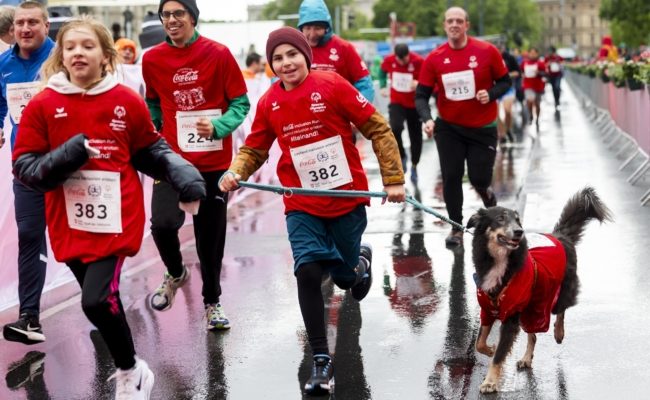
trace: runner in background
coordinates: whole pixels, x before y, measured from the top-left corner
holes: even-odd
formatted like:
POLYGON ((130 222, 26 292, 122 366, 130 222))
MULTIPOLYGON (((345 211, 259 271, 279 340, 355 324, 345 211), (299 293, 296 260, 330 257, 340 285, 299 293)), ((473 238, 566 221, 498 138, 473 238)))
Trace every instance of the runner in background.
POLYGON ((559 110, 561 90, 561 82, 563 74, 563 58, 556 53, 556 48, 552 46, 549 49, 549 53, 544 60, 547 68, 546 72, 548 77, 548 80, 552 88, 554 98, 555 110, 559 110))
POLYGON ((539 118, 541 110, 541 99, 544 93, 546 70, 546 65, 543 61, 539 59, 539 54, 537 48, 531 47, 528 52, 528 57, 522 62, 521 67, 523 78, 522 86, 524 91, 529 118, 529 124, 532 125, 534 117, 536 128, 539 132, 539 118))
MULTIPOLYGON (((45 201, 43 193, 32 190, 14 178, 13 187, 16 223, 18 230, 18 277, 19 317, 17 321, 4 325, 3 336, 8 340, 29 344, 42 343, 45 339, 39 319, 41 294, 45 283, 47 260, 45 201)), ((27 104, 39 91, 41 86, 39 73, 42 66, 54 47, 54 43, 48 36, 50 26, 46 6, 34 1, 27 1, 18 5, 15 11, 14 24, 15 46, 0 56, 0 86, 2 94, 0 101, 0 147, 4 142, 4 124, 5 118, 8 112, 12 126, 10 141, 12 150, 18 136, 22 113, 27 104)))
MULTIPOLYGON (((512 133, 513 115, 512 109, 516 98, 516 85, 513 84, 498 100, 499 106, 503 108, 504 114, 504 119, 498 118, 498 133, 501 144, 507 140, 514 143, 514 137, 512 133)), ((515 82, 520 79, 521 76, 519 64, 514 56, 507 50, 505 43, 499 43, 499 49, 511 79, 515 82)))
POLYGON ((336 72, 353 85, 371 103, 374 99, 374 88, 368 68, 352 44, 333 33, 332 19, 324 0, 303 0, 299 8, 299 15, 298 28, 304 34, 312 49, 313 55, 313 63, 311 68, 315 70, 330 71, 336 72))
MULTIPOLYGON (((511 80, 498 49, 489 43, 467 36, 470 24, 467 12, 460 7, 451 7, 445 12, 444 27, 448 41, 433 51, 427 56, 419 76, 419 83, 416 89, 416 106, 421 119, 425 124, 425 133, 436 140, 442 175, 444 199, 450 219, 462 225, 463 197, 462 185, 466 161, 469 181, 481 198, 485 207, 496 206, 497 199, 490 188, 497 146, 497 99, 511 87, 511 80), (436 101, 439 115, 434 123, 428 102, 435 86, 439 89, 436 101)), ((447 246, 453 247, 463 245, 463 231, 454 227, 445 240, 447 246)))
MULTIPOLYGON (((368 184, 358 151, 353 142, 352 123, 370 140, 378 160, 388 202, 401 202, 405 201, 404 178, 398 155, 398 148, 389 126, 368 100, 341 76, 332 72, 311 70, 312 51, 304 36, 294 28, 284 27, 270 33, 267 43, 267 57, 279 79, 260 100, 252 131, 220 183, 221 191, 237 190, 239 180, 246 180, 267 160, 269 148, 277 141, 282 152, 276 172, 283 186, 328 190, 368 190, 368 184)), ((307 394, 325 394, 331 392, 334 374, 325 325, 325 308, 321 286, 323 274, 329 274, 340 289, 351 289, 351 295, 359 301, 366 297, 372 283, 372 249, 360 242, 367 223, 365 207, 369 205, 369 198, 361 197, 355 198, 288 196, 284 198, 287 228, 294 259, 294 271, 298 287, 298 299, 314 359, 311 376, 304 387, 307 394)))
MULTIPOLYGON (((235 59, 225 46, 199 34, 195 27, 199 19, 199 10, 194 0, 162 1, 159 6, 159 16, 167 35, 166 41, 144 53, 143 59, 143 74, 147 88, 146 99, 154 123, 171 148, 196 167, 206 181, 207 195, 193 219, 193 226, 203 285, 202 291, 207 330, 230 329, 230 323, 220 302, 222 291, 220 281, 226 233, 228 196, 218 188, 218 181, 230 164, 233 155, 231 134, 243 121, 250 108, 243 77, 235 59)), ((155 310, 163 311, 171 309, 177 289, 187 282, 190 272, 189 266, 184 264, 180 248, 179 231, 185 221, 185 211, 178 207, 178 193, 168 182, 156 181, 153 186, 151 228, 153 238, 166 268, 163 281, 150 298, 150 304, 155 310)))
POLYGON ((154 375, 145 362, 136 356, 133 340, 120 297, 119 282, 125 258, 136 254, 142 244, 145 217, 142 187, 134 164, 144 172, 160 178, 165 177, 180 194, 180 201, 195 208, 205 195, 205 183, 197 170, 171 150, 158 134, 149 119, 144 101, 131 90, 118 83, 113 73, 117 56, 110 32, 98 21, 86 17, 66 23, 60 30, 54 52, 43 67, 43 78, 48 86, 25 107, 13 155, 15 176, 28 187, 46 193, 45 204, 52 249, 56 260, 67 264, 81 287, 81 306, 89 321, 98 328, 118 369, 112 378, 116 379, 116 400, 148 399, 154 383, 154 375))
POLYGON ((386 83, 386 77, 390 77, 391 83, 390 92, 389 115, 390 125, 398 144, 404 172, 407 172, 407 163, 408 157, 403 147, 402 132, 406 121, 410 141, 411 181, 416 185, 418 181, 417 166, 419 162, 422 150, 422 125, 415 107, 415 90, 419 73, 424 60, 419 54, 409 51, 408 44, 397 44, 392 55, 387 56, 382 62, 379 79, 382 96, 387 96, 386 83))

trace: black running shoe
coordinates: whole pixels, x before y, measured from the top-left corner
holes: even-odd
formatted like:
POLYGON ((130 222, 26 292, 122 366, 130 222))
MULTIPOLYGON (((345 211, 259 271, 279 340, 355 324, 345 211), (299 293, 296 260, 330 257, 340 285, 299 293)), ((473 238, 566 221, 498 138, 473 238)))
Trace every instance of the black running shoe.
POLYGON ((360 301, 364 299, 370 290, 372 283, 372 273, 371 269, 372 259, 372 247, 368 244, 361 244, 358 270, 357 272, 360 276, 357 283, 351 288, 351 293, 354 299, 360 301))
POLYGON ((37 316, 33 316, 25 313, 21 313, 17 321, 12 323, 6 324, 3 329, 3 335, 6 340, 10 341, 19 342, 30 345, 43 342, 45 340, 39 320, 37 316))
POLYGON ((317 355, 313 357, 314 362, 311 375, 304 387, 306 394, 315 396, 322 395, 327 395, 333 392, 334 386, 333 367, 331 359, 328 355, 317 355))
POLYGON ((16 390, 26 385, 44 372, 44 359, 47 354, 37 351, 30 351, 20 360, 9 365, 7 374, 6 375, 6 384, 9 389, 16 390))

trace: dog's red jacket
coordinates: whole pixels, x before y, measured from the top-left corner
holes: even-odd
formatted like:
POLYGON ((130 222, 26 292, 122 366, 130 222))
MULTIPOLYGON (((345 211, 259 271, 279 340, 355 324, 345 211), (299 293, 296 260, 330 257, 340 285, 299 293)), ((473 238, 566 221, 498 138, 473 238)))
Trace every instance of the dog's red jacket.
MULTIPOLYGON (((531 243, 525 263, 521 270, 514 276, 494 301, 479 287, 477 291, 478 300, 481 307, 481 325, 490 325, 497 319, 504 321, 517 312, 521 313, 520 318, 520 324, 526 333, 538 333, 548 331, 550 323, 550 314, 557 301, 566 266, 566 257, 564 248, 556 238, 550 235, 544 234, 541 238, 541 244, 531 243)), ((540 240, 532 240, 529 242, 540 242, 540 240)))

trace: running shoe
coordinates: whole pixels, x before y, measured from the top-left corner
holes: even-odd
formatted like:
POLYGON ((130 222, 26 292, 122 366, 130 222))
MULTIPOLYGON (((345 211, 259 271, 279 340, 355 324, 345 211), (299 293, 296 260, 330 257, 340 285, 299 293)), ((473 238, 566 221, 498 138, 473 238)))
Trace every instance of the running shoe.
POLYGON ((44 359, 46 355, 45 353, 37 351, 30 351, 20 360, 10 364, 6 376, 6 383, 8 388, 12 390, 16 390, 34 381, 39 376, 43 374, 44 370, 44 359))
POLYGON ((311 375, 304 387, 306 394, 315 396, 320 395, 326 395, 332 393, 334 388, 334 384, 333 367, 331 359, 328 355, 315 355, 313 359, 313 366, 311 375))
POLYGON ((446 246, 451 248, 452 247, 462 246, 463 242, 463 232, 462 230, 452 229, 452 230, 448 236, 446 237, 445 242, 446 246))
POLYGON ((22 313, 17 321, 15 322, 4 325, 3 332, 4 338, 9 341, 19 342, 29 345, 44 342, 45 338, 38 316, 31 315, 26 313, 22 313))
POLYGON ((136 363, 134 367, 128 370, 118 369, 108 380, 115 379, 116 383, 115 400, 149 400, 154 383, 154 374, 149 368, 146 362, 136 357, 136 363))
POLYGON ((372 259, 372 248, 370 244, 363 243, 360 248, 359 264, 357 268, 357 273, 360 278, 356 284, 351 289, 352 296, 358 301, 364 300, 370 289, 372 284, 372 273, 371 269, 372 259))
POLYGON ((175 278, 167 272, 165 272, 163 281, 150 298, 150 304, 152 308, 158 311, 165 311, 171 308, 172 306, 177 289, 183 286, 188 280, 190 275, 190 271, 187 267, 183 266, 183 272, 181 276, 177 278, 175 278))
POLYGON ((230 324, 228 319, 223 308, 220 303, 216 304, 210 304, 206 305, 207 330, 225 330, 230 329, 230 324))

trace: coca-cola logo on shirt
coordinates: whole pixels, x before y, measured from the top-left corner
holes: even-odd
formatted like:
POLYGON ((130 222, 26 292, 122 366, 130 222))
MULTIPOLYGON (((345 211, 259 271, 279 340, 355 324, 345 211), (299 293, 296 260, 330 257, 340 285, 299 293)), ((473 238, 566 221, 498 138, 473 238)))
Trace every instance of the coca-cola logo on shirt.
POLYGON ((173 83, 181 85, 193 83, 198 80, 198 70, 194 70, 190 68, 181 68, 174 74, 173 79, 173 83))

